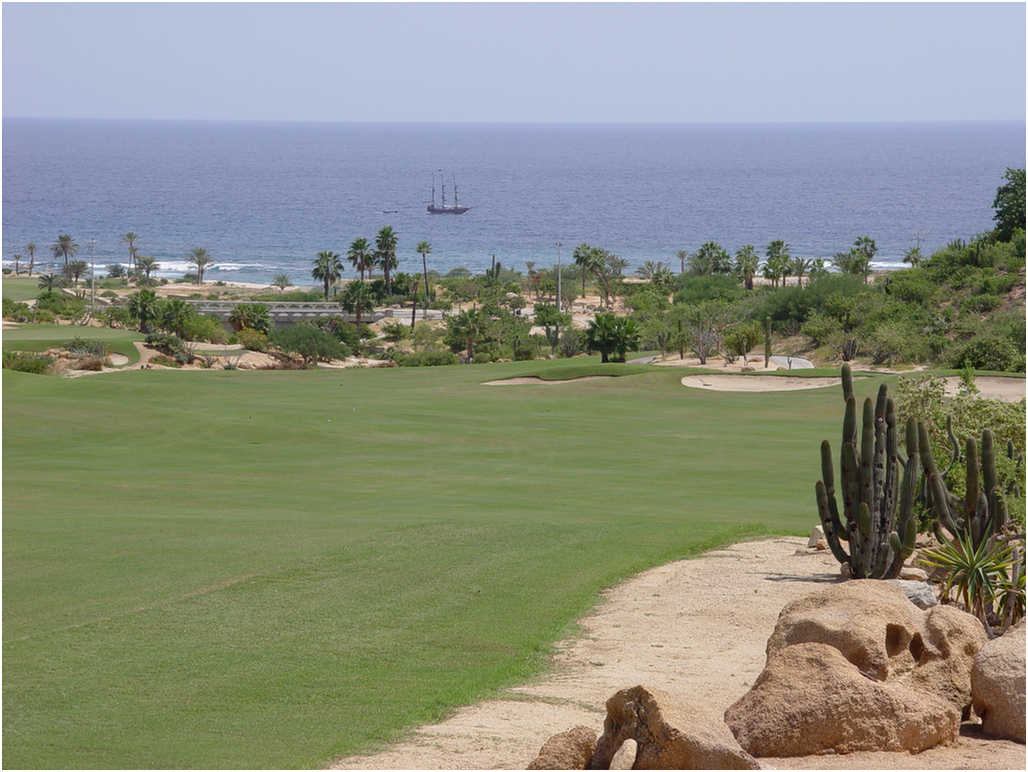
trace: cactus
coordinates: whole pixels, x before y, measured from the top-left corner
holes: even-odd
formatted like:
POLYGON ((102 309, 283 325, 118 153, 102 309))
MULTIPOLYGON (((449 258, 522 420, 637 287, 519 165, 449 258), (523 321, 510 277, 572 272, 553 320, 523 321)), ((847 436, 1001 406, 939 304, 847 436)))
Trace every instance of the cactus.
POLYGON ((934 460, 926 426, 919 424, 918 429, 920 452, 925 472, 925 484, 929 491, 932 510, 935 519, 933 526, 937 536, 945 538, 940 528, 946 528, 951 538, 968 533, 973 545, 977 547, 994 534, 998 534, 1008 522, 1006 502, 997 480, 994 437, 990 429, 983 430, 980 449, 972 438, 966 439, 964 456, 965 470, 965 495, 963 499, 953 495, 946 487, 944 474, 939 472, 934 460))
POLYGON ((1015 498, 1020 498, 1022 494, 1019 482, 1023 475, 1024 453, 1015 455, 1015 447, 1012 440, 1008 440, 1006 448, 1007 457, 1015 463, 1014 473, 1006 488, 1006 493, 1015 498))
POLYGON ((835 495, 835 483, 831 449, 827 440, 821 443, 822 479, 815 484, 815 491, 819 514, 827 543, 837 560, 850 566, 850 575, 855 578, 893 578, 898 576, 904 561, 913 551, 917 528, 913 507, 920 473, 919 439, 916 422, 912 419, 906 425, 907 458, 901 463, 899 455, 895 409, 884 384, 880 387, 874 406, 869 398, 863 402, 859 452, 855 398, 850 366, 842 367, 842 385, 845 404, 842 444, 840 455, 840 479, 843 509, 841 518, 835 495), (842 546, 844 541, 848 543, 849 552, 842 546), (902 484, 899 473, 901 466, 903 470, 902 484))

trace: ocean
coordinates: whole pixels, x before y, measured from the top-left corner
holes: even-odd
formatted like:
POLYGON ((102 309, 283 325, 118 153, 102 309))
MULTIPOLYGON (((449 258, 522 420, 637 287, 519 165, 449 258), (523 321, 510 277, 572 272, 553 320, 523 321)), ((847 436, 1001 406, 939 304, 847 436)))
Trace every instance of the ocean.
POLYGON ((210 280, 266 281, 283 271, 296 283, 311 284, 310 265, 319 250, 346 253, 350 241, 362 236, 373 241, 378 228, 389 224, 398 233, 400 270, 420 270, 417 242, 431 241, 430 267, 444 273, 458 265, 480 271, 496 260, 523 271, 526 261, 554 265, 559 241, 565 262, 578 242, 602 246, 636 265, 661 259, 678 270, 677 254, 713 238, 731 251, 748 242, 762 250, 773 239, 785 239, 794 255, 823 258, 847 249, 860 234, 876 239, 879 267, 900 266, 904 251, 919 241, 924 252, 993 227, 991 203, 1006 167, 1025 167, 1025 122, 873 124, 596 125, 350 124, 3 119, 3 263, 33 240, 38 246, 37 263, 50 263, 50 248, 59 233, 70 233, 80 245, 79 259, 87 259, 93 238, 97 265, 128 261, 121 233, 136 232, 140 254, 156 257, 164 277, 183 274, 191 247, 206 247, 215 261, 210 280), (443 169, 449 193, 455 179, 468 212, 460 216, 426 214, 432 180, 443 169))

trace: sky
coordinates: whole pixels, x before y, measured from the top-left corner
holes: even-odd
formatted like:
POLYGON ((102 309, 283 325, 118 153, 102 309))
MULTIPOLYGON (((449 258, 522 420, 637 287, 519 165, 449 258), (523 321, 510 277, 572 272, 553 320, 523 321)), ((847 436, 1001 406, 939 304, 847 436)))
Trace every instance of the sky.
POLYGON ((3 114, 7 117, 406 122, 571 122, 578 123, 1025 120, 1025 4, 448 4, 4 4, 2 9, 3 114))

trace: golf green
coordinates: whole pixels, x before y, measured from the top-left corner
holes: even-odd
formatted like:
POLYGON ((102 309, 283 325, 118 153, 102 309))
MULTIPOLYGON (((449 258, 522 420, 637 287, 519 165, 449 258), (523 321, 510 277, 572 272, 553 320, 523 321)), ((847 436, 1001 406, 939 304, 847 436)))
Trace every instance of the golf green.
MULTIPOLYGON (((582 360, 431 368, 258 372, 133 371, 70 380, 3 371, 4 760, 7 767, 312 767, 399 737, 404 730, 540 672, 553 642, 574 631, 573 622, 595 602, 600 589, 644 568, 731 541, 772 532, 803 533, 817 520, 813 499, 820 439, 839 433, 842 401, 838 388, 761 394, 723 393, 682 388, 674 368, 574 383, 483 387, 483 381, 525 375, 583 374, 582 360)), ((878 380, 863 379, 857 391, 872 394, 878 380)))

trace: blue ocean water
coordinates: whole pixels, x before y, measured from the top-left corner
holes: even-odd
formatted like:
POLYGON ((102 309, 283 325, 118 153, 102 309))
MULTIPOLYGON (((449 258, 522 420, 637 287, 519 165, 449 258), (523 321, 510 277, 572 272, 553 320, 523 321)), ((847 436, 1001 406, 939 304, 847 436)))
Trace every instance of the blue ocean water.
POLYGON ((126 230, 138 233, 140 254, 156 256, 166 276, 183 273, 190 247, 206 247, 217 262, 211 280, 268 281, 281 270, 300 283, 310 283, 310 264, 318 250, 342 252, 360 235, 372 240, 380 226, 391 225, 398 234, 401 271, 421 267, 414 248, 421 239, 433 243, 430 266, 444 272, 459 265, 480 271, 495 258, 522 270, 526 261, 553 265, 560 240, 565 258, 580 241, 602 246, 637 264, 662 259, 677 267, 676 252, 714 238, 732 251, 748 242, 762 249, 771 239, 784 238, 796 255, 830 257, 864 233, 877 240, 880 265, 897 265, 919 233, 923 252, 992 227, 991 203, 1005 168, 1025 166, 1025 123, 694 125, 403 125, 3 119, 3 263, 33 240, 45 262, 57 233, 73 234, 87 258, 89 238, 94 238, 96 263, 126 262, 128 252, 118 239, 126 230), (455 176, 469 213, 459 216, 430 216, 425 211, 434 170, 455 176))

